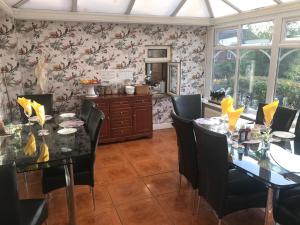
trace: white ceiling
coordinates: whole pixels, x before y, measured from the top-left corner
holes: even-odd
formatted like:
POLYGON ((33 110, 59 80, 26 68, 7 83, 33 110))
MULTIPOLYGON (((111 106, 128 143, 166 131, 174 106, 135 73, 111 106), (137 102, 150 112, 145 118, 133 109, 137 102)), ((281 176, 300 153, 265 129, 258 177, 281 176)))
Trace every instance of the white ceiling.
POLYGON ((8 5, 13 8, 23 9, 42 10, 67 11, 88 12, 95 13, 117 14, 122 15, 126 14, 144 16, 159 16, 205 18, 216 18, 233 15, 258 9, 265 8, 292 2, 300 2, 300 0, 2 0, 8 5))

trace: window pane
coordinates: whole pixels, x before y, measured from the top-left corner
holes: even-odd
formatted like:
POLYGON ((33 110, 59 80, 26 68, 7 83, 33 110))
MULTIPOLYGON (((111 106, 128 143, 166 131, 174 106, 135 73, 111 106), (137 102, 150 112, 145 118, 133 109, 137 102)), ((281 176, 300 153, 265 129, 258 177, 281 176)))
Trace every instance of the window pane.
POLYGON ((53 0, 49 1, 37 0, 30 0, 20 7, 20 8, 29 9, 36 9, 55 10, 60 10, 69 11, 71 10, 72 2, 71 0, 53 0))
MULTIPOLYGON (((78 11, 96 12, 109 13, 125 13, 126 10, 130 1, 128 0, 116 0, 112 1, 102 0, 78 0, 78 11)), ((52 1, 54 0, 50 0, 52 1)))
POLYGON ((136 0, 132 9, 131 14, 146 15, 152 15, 165 16, 169 16, 176 8, 180 2, 180 0, 163 0, 165 1, 157 0, 150 0, 152 1, 146 0, 136 0))
POLYGON ((286 23, 286 29, 285 38, 288 40, 300 40, 300 21, 290 21, 286 23))
POLYGON ((210 17, 206 4, 204 0, 188 0, 190 1, 186 1, 185 3, 179 11, 176 16, 195 17, 210 17))
POLYGON ((237 29, 230 29, 226 30, 218 31, 216 33, 216 45, 231 46, 236 46, 237 44, 237 29))
POLYGON ((268 22, 255 23, 251 24, 247 24, 242 26, 242 44, 245 45, 269 45, 272 43, 273 25, 274 25, 272 21, 268 21, 268 22))
POLYGON ((277 80, 275 96, 279 99, 281 105, 288 107, 292 107, 300 110, 300 49, 281 49, 280 52, 277 80))
POLYGON ((271 0, 260 0, 256 1, 252 0, 228 0, 242 11, 247 11, 264 7, 273 6, 271 5, 276 5, 275 1, 271 0))
POLYGON ((234 83, 234 79, 236 63, 236 51, 234 50, 217 50, 214 52, 213 71, 213 91, 216 91, 224 88, 227 93, 225 93, 232 96, 233 94, 234 83))
POLYGON ((231 7, 221 0, 209 0, 213 13, 214 17, 221 17, 231 15, 238 13, 236 10, 231 7))
POLYGON ((237 102, 239 106, 248 105, 249 109, 257 109, 258 103, 265 102, 266 97, 267 83, 268 71, 269 73, 270 56, 271 50, 259 49, 254 50, 240 50, 240 69, 238 81, 238 85, 237 102))

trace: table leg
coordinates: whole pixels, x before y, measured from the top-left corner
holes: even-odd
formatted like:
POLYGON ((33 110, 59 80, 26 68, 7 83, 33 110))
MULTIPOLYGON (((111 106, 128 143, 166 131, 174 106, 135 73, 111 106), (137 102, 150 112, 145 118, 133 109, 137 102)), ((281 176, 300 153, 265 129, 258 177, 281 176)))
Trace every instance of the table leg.
POLYGON ((274 191, 270 186, 268 189, 267 203, 265 211, 265 218, 264 225, 275 225, 275 222, 273 216, 273 201, 274 191))
POLYGON ((66 186, 67 196, 68 211, 69 217, 69 221, 70 225, 76 225, 76 209, 75 205, 74 188, 74 180, 73 167, 72 163, 68 166, 69 165, 65 165, 66 186))

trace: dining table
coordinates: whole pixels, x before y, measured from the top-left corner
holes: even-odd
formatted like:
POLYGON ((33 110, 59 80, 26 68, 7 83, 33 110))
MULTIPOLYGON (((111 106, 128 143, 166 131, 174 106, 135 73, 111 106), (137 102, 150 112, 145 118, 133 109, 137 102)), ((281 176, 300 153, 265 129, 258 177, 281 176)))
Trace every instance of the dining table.
POLYGON ((17 172, 27 174, 25 172, 41 170, 48 168, 59 167, 63 167, 65 172, 67 201, 69 220, 69 224, 76 225, 76 207, 74 195, 74 184, 73 163, 78 158, 87 156, 91 154, 91 142, 88 134, 83 126, 79 126, 70 130, 73 132, 59 132, 66 128, 61 127, 64 121, 71 119, 69 118, 64 118, 58 115, 53 117, 49 117, 42 129, 47 130, 47 135, 40 136, 39 131, 42 127, 36 122, 24 124, 11 124, 6 127, 8 134, 0 137, 0 165, 5 165, 14 163, 16 164, 17 172), (28 142, 30 138, 32 142, 32 136, 34 136, 36 148, 32 148, 28 151, 28 142))
MULTIPOLYGON (((266 205, 264 225, 275 225, 275 222, 273 218, 273 202, 278 198, 280 190, 285 189, 292 188, 300 185, 300 140, 293 138, 280 138, 273 136, 270 141, 269 149, 265 149, 262 140, 258 139, 255 140, 239 141, 236 134, 228 132, 226 121, 219 117, 214 117, 212 118, 202 118, 195 120, 198 125, 215 132, 227 135, 228 139, 228 161, 232 166, 259 181, 265 184, 268 189, 267 201, 266 205)), ((253 123, 243 119, 239 119, 237 127, 247 126, 253 123)))

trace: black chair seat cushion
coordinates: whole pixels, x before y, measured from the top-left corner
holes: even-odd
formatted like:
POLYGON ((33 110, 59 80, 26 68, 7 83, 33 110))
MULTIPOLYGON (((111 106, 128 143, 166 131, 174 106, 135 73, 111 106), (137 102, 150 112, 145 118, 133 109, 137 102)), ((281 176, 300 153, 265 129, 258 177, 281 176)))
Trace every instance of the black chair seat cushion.
POLYGON ((228 186, 227 191, 228 193, 226 201, 225 210, 226 208, 224 215, 229 214, 238 210, 256 207, 265 207, 266 205, 267 189, 264 184, 258 181, 243 173, 236 169, 230 169, 228 175, 228 186))
POLYGON ((43 223, 47 218, 48 217, 47 204, 45 200, 41 199, 29 199, 25 200, 20 200, 20 208, 22 223, 22 225, 39 225, 43 223))
MULTIPOLYGON (((42 184, 43 193, 47 193, 54 190, 63 187, 61 186, 66 186, 65 179, 65 172, 64 167, 55 167, 51 168, 43 169, 42 184)), ((94 185, 93 173, 89 172, 93 170, 91 168, 92 164, 90 161, 90 158, 86 157, 78 160, 73 164, 74 178, 74 184, 77 185, 89 185, 93 187, 94 185)))

